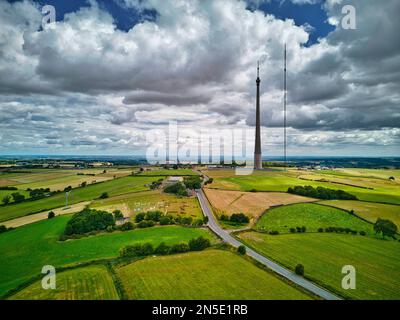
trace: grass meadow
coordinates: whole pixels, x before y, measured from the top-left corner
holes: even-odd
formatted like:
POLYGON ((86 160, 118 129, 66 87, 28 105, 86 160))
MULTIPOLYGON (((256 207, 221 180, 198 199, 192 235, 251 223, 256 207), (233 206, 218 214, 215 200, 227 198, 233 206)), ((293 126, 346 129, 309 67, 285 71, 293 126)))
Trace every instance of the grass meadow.
MULTIPOLYGON (((98 198, 103 192, 107 192, 110 197, 126 193, 148 190, 150 189, 145 185, 149 184, 157 178, 151 177, 139 177, 129 176, 101 183, 95 184, 82 188, 74 189, 69 196, 69 204, 73 204, 84 201, 92 200, 98 198)), ((34 201, 28 201, 14 205, 0 206, 0 222, 16 218, 30 214, 65 206, 65 193, 59 193, 53 196, 34 201)))
POLYGON ((258 221, 255 227, 256 230, 261 231, 278 231, 281 233, 290 233, 290 228, 293 228, 305 226, 307 228, 307 232, 317 232, 319 228, 337 227, 350 228, 357 231, 365 231, 368 235, 373 235, 373 228, 372 224, 368 223, 349 213, 340 209, 317 204, 307 203, 305 204, 295 204, 273 208, 265 212, 258 221))
POLYGON ((339 208, 350 211, 354 210, 355 214, 371 222, 371 223, 375 223, 378 218, 387 219, 391 220, 397 225, 400 231, 400 206, 396 205, 392 205, 366 202, 346 200, 331 200, 327 201, 322 201, 318 203, 339 208))
POLYGON ((221 299, 225 300, 234 299, 311 299, 308 295, 300 291, 266 271, 259 268, 242 257, 228 251, 210 249, 206 251, 159 257, 150 257, 116 269, 129 299, 139 300, 152 299, 181 299, 185 300, 196 299, 203 299, 208 300, 221 299))
POLYGON ((0 235, 0 297, 10 290, 20 285, 41 272, 41 268, 45 265, 52 265, 56 267, 71 265, 78 263, 101 259, 117 257, 121 248, 126 245, 141 242, 149 242, 156 246, 163 241, 169 244, 188 241, 193 238, 204 236, 214 240, 214 237, 205 229, 180 227, 176 226, 156 227, 123 232, 107 233, 90 237, 62 242, 58 241, 59 236, 63 231, 70 216, 60 216, 50 220, 45 220, 18 228, 0 235))
POLYGON ((118 300, 119 297, 112 278, 106 267, 102 265, 94 265, 70 270, 57 273, 56 278, 56 289, 52 290, 44 290, 41 285, 41 281, 37 281, 22 290, 11 296, 10 300, 118 300))
POLYGON ((248 232, 240 234, 240 239, 264 255, 293 270, 299 262, 305 266, 305 276, 310 279, 346 297, 353 299, 370 299, 374 300, 389 299, 400 299, 400 242, 391 240, 383 240, 367 237, 337 234, 292 234, 273 236, 256 232, 248 232), (341 271, 344 265, 353 265, 356 269, 356 290, 346 290, 342 288, 341 281, 344 276, 341 271))

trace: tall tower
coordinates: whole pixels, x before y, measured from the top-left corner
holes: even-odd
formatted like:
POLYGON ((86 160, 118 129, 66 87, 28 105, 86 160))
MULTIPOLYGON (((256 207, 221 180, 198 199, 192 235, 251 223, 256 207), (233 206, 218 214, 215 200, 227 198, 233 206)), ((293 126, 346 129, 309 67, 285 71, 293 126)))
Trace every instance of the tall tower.
POLYGON ((257 68, 257 76, 256 83, 257 87, 256 106, 256 126, 255 143, 254 164, 254 169, 258 170, 262 169, 262 163, 261 142, 261 137, 260 116, 260 83, 261 81, 259 77, 259 63, 258 61, 257 68))

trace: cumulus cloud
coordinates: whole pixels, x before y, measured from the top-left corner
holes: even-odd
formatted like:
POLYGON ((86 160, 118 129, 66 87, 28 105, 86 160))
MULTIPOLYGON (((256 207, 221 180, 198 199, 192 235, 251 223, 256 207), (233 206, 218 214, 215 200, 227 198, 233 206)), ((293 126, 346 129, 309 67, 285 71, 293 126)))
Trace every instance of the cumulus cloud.
MULTIPOLYGON (((400 41, 397 35, 400 26, 396 14, 400 8, 398 1, 388 0, 383 3, 370 0, 345 2, 355 6, 357 14, 357 30, 343 30, 338 23, 336 30, 314 45, 305 47, 311 30, 308 25, 298 26, 291 19, 281 20, 258 10, 248 11, 249 2, 242 1, 208 0, 189 1, 119 0, 119 4, 140 10, 151 9, 157 12, 156 20, 140 22, 127 31, 119 30, 111 14, 105 11, 92 0, 91 5, 68 14, 52 28, 41 29, 41 9, 33 2, 26 0, 14 3, 0 2, 0 29, 0 125, 3 131, 0 147, 0 151, 28 148, 44 148, 49 145, 70 150, 86 148, 136 148, 144 145, 144 132, 152 128, 165 126, 172 119, 201 128, 244 126, 254 126, 255 66, 257 60, 264 56, 261 70, 262 122, 275 138, 269 143, 281 145, 282 109, 282 60, 284 43, 288 44, 288 124, 296 133, 294 143, 301 145, 314 141, 329 143, 329 135, 339 146, 357 139, 337 139, 357 131, 360 144, 368 145, 379 139, 393 145, 399 136, 392 133, 400 126, 400 68, 400 41)), ((331 21, 340 21, 342 2, 337 0, 328 0, 323 5, 331 21)), ((291 0, 297 4, 315 3, 319 1, 307 0, 291 0)))

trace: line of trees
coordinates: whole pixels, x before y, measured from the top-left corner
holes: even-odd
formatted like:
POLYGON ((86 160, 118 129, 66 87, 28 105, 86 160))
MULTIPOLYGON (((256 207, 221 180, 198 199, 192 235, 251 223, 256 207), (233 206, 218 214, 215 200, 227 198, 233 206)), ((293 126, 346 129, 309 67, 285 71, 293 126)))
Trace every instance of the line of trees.
POLYGON ((323 187, 319 187, 315 188, 311 186, 296 186, 294 187, 289 187, 287 192, 293 194, 309 197, 326 200, 357 200, 357 197, 349 193, 342 190, 335 190, 323 187))
POLYGON ((248 216, 247 216, 243 213, 235 213, 230 216, 224 215, 223 213, 220 217, 221 222, 222 221, 229 222, 235 224, 245 224, 249 223, 250 220, 248 216))
POLYGON ((182 253, 192 251, 201 251, 211 246, 210 240, 201 236, 191 240, 187 243, 180 243, 173 245, 168 245, 164 242, 160 243, 155 249, 151 243, 140 243, 132 245, 126 246, 120 250, 120 257, 143 257, 155 254, 161 255, 165 255, 178 253, 182 253))

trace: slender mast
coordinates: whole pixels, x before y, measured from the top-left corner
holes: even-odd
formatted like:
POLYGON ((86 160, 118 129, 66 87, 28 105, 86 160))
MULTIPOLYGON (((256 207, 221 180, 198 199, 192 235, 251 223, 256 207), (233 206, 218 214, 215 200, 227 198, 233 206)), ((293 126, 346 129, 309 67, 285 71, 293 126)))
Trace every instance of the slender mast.
POLYGON ((287 147, 286 128, 286 120, 287 122, 286 115, 286 108, 287 86, 286 80, 287 64, 287 59, 286 44, 285 42, 284 55, 284 160, 285 170, 287 170, 287 147))
POLYGON ((256 96, 256 128, 255 143, 254 164, 254 168, 258 170, 262 170, 261 137, 261 129, 260 108, 260 83, 261 81, 259 75, 259 62, 258 60, 257 67, 257 76, 256 83, 257 87, 256 96))

